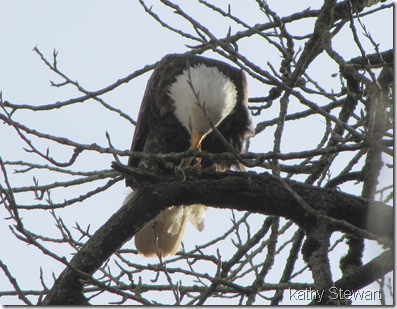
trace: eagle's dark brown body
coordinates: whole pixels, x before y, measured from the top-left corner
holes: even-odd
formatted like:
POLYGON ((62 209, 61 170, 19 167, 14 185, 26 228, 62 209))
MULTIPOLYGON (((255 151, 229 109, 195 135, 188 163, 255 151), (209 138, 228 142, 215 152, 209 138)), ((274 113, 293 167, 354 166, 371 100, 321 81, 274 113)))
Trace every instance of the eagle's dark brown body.
MULTIPOLYGON (((141 105, 137 123, 135 130, 131 148, 132 151, 141 151, 149 153, 159 153, 182 152, 188 150, 191 145, 191 135, 174 113, 175 104, 183 104, 179 102, 173 102, 168 91, 175 81, 177 76, 182 74, 188 68, 194 68, 199 65, 217 68, 217 72, 221 72, 220 77, 230 81, 234 84, 236 101, 233 109, 219 124, 217 128, 230 144, 235 148, 237 152, 241 152, 246 139, 252 132, 251 124, 247 107, 247 86, 245 76, 241 70, 219 61, 195 55, 179 54, 172 54, 164 57, 158 64, 148 82, 141 105)), ((227 147, 221 141, 215 132, 209 132, 201 142, 201 150, 213 153, 220 153, 228 151, 227 147)), ((152 240, 152 229, 147 227, 160 226, 159 222, 154 221, 145 228, 135 237, 137 246, 137 238, 142 248, 144 242, 152 240)), ((143 162, 139 159, 130 157, 128 164, 133 167, 144 167, 161 169, 161 161, 153 167, 153 163, 143 162)), ((203 168, 213 165, 217 166, 228 167, 235 165, 237 161, 225 162, 211 162, 204 159, 200 162, 203 168)), ((130 175, 126 180, 127 185, 136 190, 137 184, 130 175)), ((162 242, 160 234, 165 233, 171 228, 157 229, 158 245, 162 242)), ((153 256, 153 243, 150 249, 139 250, 145 255, 153 256), (150 250, 147 252, 141 251, 150 250)), ((187 218, 182 218, 180 222, 182 235, 187 218)), ((179 247, 181 235, 177 235, 176 246, 179 247)), ((171 216, 176 217, 180 216, 174 208, 174 212, 171 216)), ((196 89, 200 93, 206 89, 196 89)), ((163 256, 168 256, 167 252, 163 252, 163 256)), ((188 117, 195 117, 194 113, 188 117)), ((161 214, 166 215, 167 210, 161 214)), ((173 248, 171 254, 177 249, 173 248)))

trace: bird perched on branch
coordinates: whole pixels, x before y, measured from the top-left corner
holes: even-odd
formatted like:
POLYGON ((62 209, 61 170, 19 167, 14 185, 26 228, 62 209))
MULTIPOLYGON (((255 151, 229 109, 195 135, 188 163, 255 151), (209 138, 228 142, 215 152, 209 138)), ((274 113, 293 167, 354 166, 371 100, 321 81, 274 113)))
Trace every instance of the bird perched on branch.
MULTIPOLYGON (((172 54, 164 57, 156 66, 149 80, 143 97, 132 142, 131 150, 149 153, 161 153, 182 152, 188 150, 200 150, 215 153, 229 152, 231 146, 238 154, 242 151, 246 139, 253 134, 247 106, 247 83, 243 71, 223 62, 191 54, 172 54)), ((135 244, 139 253, 147 257, 160 255, 166 257, 175 254, 179 247, 188 220, 200 231, 204 228, 204 217, 207 206, 195 204, 178 207, 171 207, 166 209, 139 231, 135 236, 135 244)), ((184 158, 180 164, 180 168, 185 169, 195 164, 200 164, 201 168, 212 167, 218 170, 224 170, 233 166, 239 167, 237 160, 216 162, 203 158, 199 163, 191 158, 184 158)), ((164 169, 164 163, 138 159, 131 156, 127 165, 134 167, 142 167, 160 171, 164 169)), ((139 183, 132 176, 128 176, 125 183, 134 190, 139 190, 139 183)))

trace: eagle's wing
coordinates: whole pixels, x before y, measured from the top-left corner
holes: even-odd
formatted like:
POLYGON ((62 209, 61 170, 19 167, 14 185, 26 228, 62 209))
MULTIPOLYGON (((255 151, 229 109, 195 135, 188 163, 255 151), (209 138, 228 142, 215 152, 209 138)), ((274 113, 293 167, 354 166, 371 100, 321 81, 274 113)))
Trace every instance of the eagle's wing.
MULTIPOLYGON (((187 150, 188 135, 176 118, 172 115, 173 107, 167 92, 169 85, 175 81, 175 76, 179 74, 183 71, 183 66, 179 65, 181 59, 176 55, 171 54, 164 57, 156 66, 147 84, 141 104, 131 146, 131 151, 159 153, 181 152, 187 150)), ((127 164, 132 167, 138 167, 142 160, 131 155, 127 164)), ((126 177, 126 185, 134 189, 135 185, 132 176, 126 177)))
MULTIPOLYGON (((150 107, 149 108, 150 101, 153 97, 149 93, 153 91, 152 86, 150 82, 148 82, 142 102, 140 107, 138 119, 136 124, 131 146, 131 151, 143 151, 144 145, 147 137, 148 131, 149 121, 148 123, 149 118, 149 114, 147 111, 150 107)), ((137 167, 141 159, 130 156, 129 158, 128 165, 132 167, 137 167)), ((129 185, 128 181, 126 185, 129 185)))

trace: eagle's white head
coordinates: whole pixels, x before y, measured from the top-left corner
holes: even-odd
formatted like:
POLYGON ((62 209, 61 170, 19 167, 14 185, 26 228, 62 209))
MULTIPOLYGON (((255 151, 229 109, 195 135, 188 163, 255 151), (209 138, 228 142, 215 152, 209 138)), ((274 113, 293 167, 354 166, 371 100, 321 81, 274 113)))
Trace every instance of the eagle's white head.
POLYGON ((196 149, 200 147, 201 142, 206 135, 212 131, 208 118, 217 126, 227 116, 231 113, 237 102, 237 92, 235 84, 224 74, 216 67, 207 66, 203 64, 199 64, 185 69, 182 74, 176 76, 176 81, 168 88, 168 93, 173 102, 175 116, 188 131, 191 137, 191 149, 196 149))

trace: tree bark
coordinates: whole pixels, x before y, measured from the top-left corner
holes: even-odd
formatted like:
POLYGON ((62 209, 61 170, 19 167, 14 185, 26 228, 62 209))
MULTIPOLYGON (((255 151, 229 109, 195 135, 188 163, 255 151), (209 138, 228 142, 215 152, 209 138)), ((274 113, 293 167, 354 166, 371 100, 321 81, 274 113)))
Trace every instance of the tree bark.
MULTIPOLYGON (((183 181, 168 181, 145 185, 137 191, 135 196, 117 212, 95 233, 72 259, 69 266, 63 271, 56 281, 42 304, 47 305, 74 305, 88 304, 83 294, 84 280, 89 280, 90 276, 118 249, 136 233, 139 229, 165 209, 171 206, 189 205, 198 203, 222 209, 233 209, 253 212, 265 215, 277 215, 291 220, 304 229, 311 228, 316 217, 308 213, 277 178, 267 173, 259 174, 252 172, 226 172, 220 173, 202 174, 198 176, 190 177, 183 181)), ((335 219, 341 220, 374 234, 386 240, 391 241, 393 237, 393 208, 379 203, 369 203, 361 198, 333 190, 324 189, 307 185, 289 180, 284 181, 308 204, 315 210, 328 209, 329 216, 335 219), (369 224, 368 213, 371 213, 371 223, 369 224)), ((343 230, 340 226, 329 225, 333 228, 343 230)))

